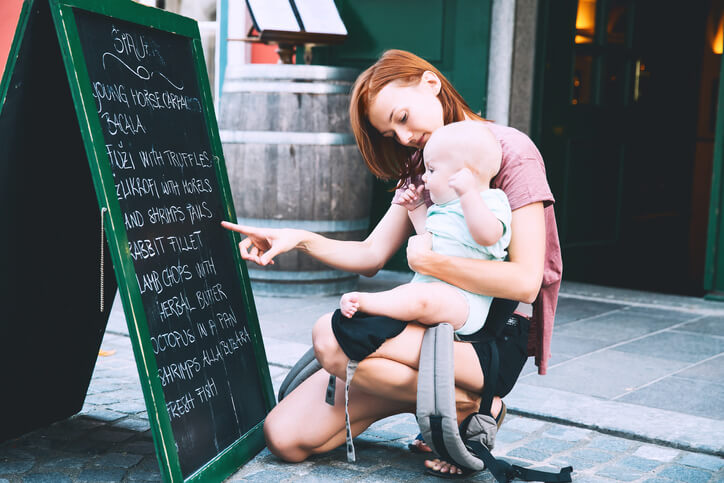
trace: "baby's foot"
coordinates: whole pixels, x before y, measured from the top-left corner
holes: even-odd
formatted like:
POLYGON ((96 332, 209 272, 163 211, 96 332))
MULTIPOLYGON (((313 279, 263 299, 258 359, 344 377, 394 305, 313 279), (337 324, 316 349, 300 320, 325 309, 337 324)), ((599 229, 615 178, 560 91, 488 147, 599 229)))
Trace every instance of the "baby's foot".
POLYGON ((345 293, 341 298, 340 303, 340 308, 341 312, 346 318, 350 318, 356 313, 359 308, 358 293, 356 292, 345 293))

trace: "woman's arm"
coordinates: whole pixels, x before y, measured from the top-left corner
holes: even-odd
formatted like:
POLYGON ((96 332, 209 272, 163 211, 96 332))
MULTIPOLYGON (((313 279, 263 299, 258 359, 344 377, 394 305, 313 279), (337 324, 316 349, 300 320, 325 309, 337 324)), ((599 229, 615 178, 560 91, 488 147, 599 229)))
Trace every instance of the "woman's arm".
POLYGON ((417 236, 410 239, 407 251, 408 262, 413 270, 419 273, 432 276, 468 291, 530 303, 534 301, 540 289, 542 281, 545 257, 546 237, 543 202, 537 202, 519 208, 512 212, 511 232, 512 237, 509 247, 510 261, 474 260, 443 255, 431 251, 431 238, 427 235, 417 236))
POLYGON ((223 227, 248 236, 239 245, 242 259, 252 261, 263 266, 273 263, 273 257, 296 248, 331 267, 372 277, 379 271, 409 235, 411 228, 407 213, 407 209, 393 203, 371 234, 362 242, 334 240, 309 231, 292 229, 259 228, 239 225, 227 222, 222 222, 223 227))

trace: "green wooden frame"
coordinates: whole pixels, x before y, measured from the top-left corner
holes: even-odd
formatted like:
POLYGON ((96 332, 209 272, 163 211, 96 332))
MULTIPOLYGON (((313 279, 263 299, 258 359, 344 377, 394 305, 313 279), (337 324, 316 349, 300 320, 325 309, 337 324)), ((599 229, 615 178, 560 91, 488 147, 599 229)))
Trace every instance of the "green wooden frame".
POLYGON ((709 215, 704 282, 704 289, 713 292, 706 297, 717 300, 724 300, 724 283, 720 282, 724 279, 724 259, 721 255, 724 244, 724 239, 721 234, 722 212, 722 191, 724 187, 723 171, 724 149, 724 63, 722 61, 719 78, 718 101, 716 116, 715 139, 713 158, 712 181, 709 215))
MULTIPOLYGON (((204 118, 213 155, 217 159, 216 170, 227 220, 235 221, 235 212, 215 116, 197 23, 193 20, 154 8, 123 0, 99 2, 95 0, 41 0, 48 1, 56 30, 98 200, 99 208, 107 208, 109 215, 103 219, 109 246, 128 326, 162 476, 167 481, 183 481, 180 465, 170 421, 151 343, 146 316, 128 247, 128 238, 116 194, 109 160, 104 148, 103 133, 91 89, 91 85, 74 17, 74 10, 79 9, 171 33, 191 39, 195 68, 199 84, 204 118)), ((222 481, 259 452, 265 446, 262 428, 262 421, 185 480, 195 482, 222 481)), ((237 247, 241 237, 236 233, 229 235, 229 249, 233 252, 245 307, 249 333, 251 337, 267 410, 274 406, 275 400, 256 310, 246 267, 241 259, 237 247)), ((22 15, 29 9, 27 3, 22 15)))

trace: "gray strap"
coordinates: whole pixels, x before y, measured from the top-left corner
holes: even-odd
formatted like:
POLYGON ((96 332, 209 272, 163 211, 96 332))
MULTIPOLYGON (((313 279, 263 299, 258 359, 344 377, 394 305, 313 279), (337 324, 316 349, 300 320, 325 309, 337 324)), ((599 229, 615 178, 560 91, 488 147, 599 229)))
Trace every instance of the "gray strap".
POLYGON ((439 456, 448 461, 453 462, 458 466, 481 471, 485 466, 480 459, 470 454, 460 436, 458 425, 455 398, 455 388, 453 330, 451 325, 444 323, 426 329, 421 348, 418 378, 416 416, 424 440, 439 456))
POLYGON ((346 444, 347 458, 348 462, 355 462, 356 460, 355 451, 353 442, 348 410, 349 392, 350 383, 358 366, 358 361, 349 360, 346 370, 345 395, 345 414, 346 436, 346 444))
POLYGON ((316 360, 313 348, 310 348, 291 369, 280 386, 278 397, 278 401, 280 401, 308 378, 322 368, 318 361, 316 360))
POLYGON ((330 375, 327 387, 326 392, 325 402, 330 406, 334 406, 335 402, 336 382, 336 376, 330 375))

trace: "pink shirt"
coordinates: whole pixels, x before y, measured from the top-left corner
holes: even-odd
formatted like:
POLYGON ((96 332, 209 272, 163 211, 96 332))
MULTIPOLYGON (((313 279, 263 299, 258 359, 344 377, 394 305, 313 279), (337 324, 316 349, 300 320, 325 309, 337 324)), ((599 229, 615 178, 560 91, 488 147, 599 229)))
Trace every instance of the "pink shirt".
MULTIPOLYGON (((539 151, 527 135, 513 128, 487 122, 487 125, 500 142, 502 150, 502 160, 500 172, 491 182, 491 188, 498 188, 503 190, 507 196, 512 210, 537 202, 543 202, 546 227, 546 256, 541 290, 533 304, 533 311, 528 351, 534 357, 540 375, 546 374, 558 295, 562 272, 562 259, 553 207, 554 199, 547 181, 544 163, 539 151)), ((404 186, 396 192, 392 202, 399 203, 398 199, 404 190, 404 186)), ((425 202, 430 206, 429 194, 425 191, 425 202)), ((414 179, 415 184, 421 183, 421 179, 414 179)))

